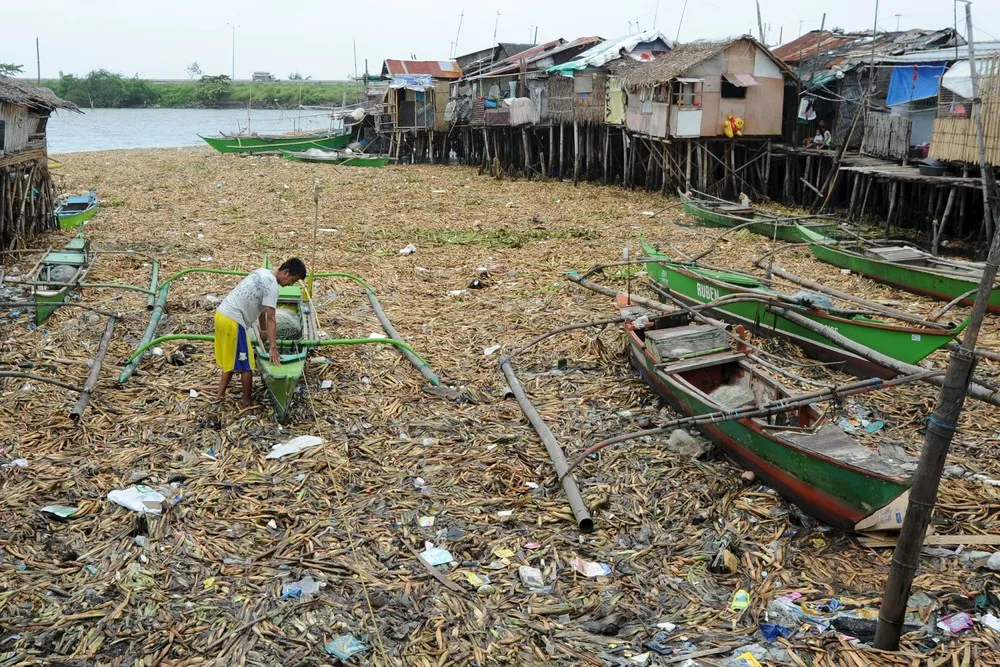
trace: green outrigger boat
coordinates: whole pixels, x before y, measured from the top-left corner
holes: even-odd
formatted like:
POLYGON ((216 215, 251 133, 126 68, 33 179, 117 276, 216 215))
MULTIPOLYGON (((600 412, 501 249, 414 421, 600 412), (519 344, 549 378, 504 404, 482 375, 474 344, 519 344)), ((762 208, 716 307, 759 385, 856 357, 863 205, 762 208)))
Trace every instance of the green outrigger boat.
POLYGON ((83 195, 72 195, 56 208, 55 214, 61 230, 68 230, 78 227, 90 219, 97 213, 99 203, 96 191, 92 190, 83 195))
MULTIPOLYGON (((288 417, 292 399, 299 383, 304 374, 309 348, 296 344, 295 340, 285 340, 279 345, 280 365, 275 365, 270 361, 268 347, 263 340, 260 332, 255 327, 249 332, 254 351, 256 364, 274 408, 276 417, 280 421, 285 421, 288 417)), ((283 310, 293 313, 299 319, 300 340, 316 340, 318 336, 318 326, 315 314, 308 300, 303 297, 303 289, 301 285, 279 287, 279 293, 277 310, 283 310)))
MULTIPOLYGON (((815 403, 768 417, 741 418, 698 425, 698 429, 745 469, 752 470, 759 478, 808 513, 834 526, 852 530, 880 515, 883 509, 903 505, 912 481, 909 474, 897 463, 866 447, 828 421, 815 403)), ((754 367, 741 352, 713 349, 697 355, 688 354, 690 347, 683 341, 677 354, 671 354, 676 337, 657 335, 674 326, 672 316, 653 318, 648 328, 640 328, 626 321, 631 361, 647 383, 682 415, 693 416, 753 407, 763 402, 788 398, 791 392, 754 367)))
POLYGON ((48 250, 27 275, 25 282, 32 285, 33 300, 35 304, 35 324, 40 325, 46 321, 59 306, 69 298, 75 287, 84 281, 96 257, 91 251, 89 242, 81 233, 70 240, 62 250, 48 250), (49 282, 60 285, 45 285, 49 282))
POLYGON ((295 161, 330 164, 338 166, 361 167, 383 167, 394 158, 384 155, 369 155, 354 153, 348 154, 337 151, 323 151, 319 150, 297 151, 282 150, 281 153, 285 159, 295 161))
POLYGON ((817 217, 815 222, 808 222, 808 219, 776 216, 764 214, 751 207, 744 207, 740 203, 711 199, 700 199, 678 191, 685 211, 710 226, 728 228, 743 226, 751 232, 767 237, 793 243, 803 242, 809 240, 802 236, 800 229, 814 230, 822 234, 830 234, 837 230, 838 226, 836 222, 817 217))
MULTIPOLYGON (((949 302, 972 291, 961 303, 971 306, 975 298, 975 293, 982 280, 984 265, 975 263, 943 259, 914 247, 860 242, 853 247, 835 245, 833 240, 811 229, 803 228, 799 231, 809 244, 810 252, 822 261, 854 272, 899 289, 949 302)), ((990 312, 1000 313, 1000 286, 994 286, 987 306, 990 312)))
POLYGON ((643 241, 642 246, 644 255, 652 260, 645 263, 650 279, 667 290, 672 296, 689 305, 708 303, 732 295, 742 295, 757 299, 724 304, 712 309, 722 319, 739 324, 760 336, 778 335, 801 347, 808 355, 825 362, 841 363, 846 372, 862 377, 893 377, 895 372, 844 350, 819 334, 804 328, 770 311, 767 302, 772 302, 818 323, 834 329, 844 336, 882 354, 910 364, 915 364, 949 342, 966 327, 968 318, 961 325, 938 329, 896 325, 847 311, 824 310, 769 287, 751 276, 712 269, 673 261, 643 241))
POLYGON ((314 148, 327 150, 341 148, 350 142, 351 134, 345 131, 325 131, 320 133, 271 135, 263 134, 221 134, 215 137, 198 136, 214 149, 222 153, 277 153, 283 150, 296 151, 303 151, 314 148))

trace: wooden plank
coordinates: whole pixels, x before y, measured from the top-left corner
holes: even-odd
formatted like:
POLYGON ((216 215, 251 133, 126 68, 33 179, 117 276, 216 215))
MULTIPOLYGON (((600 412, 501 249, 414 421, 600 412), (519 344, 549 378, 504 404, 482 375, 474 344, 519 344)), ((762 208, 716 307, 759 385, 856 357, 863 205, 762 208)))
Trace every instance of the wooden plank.
MULTIPOLYGON (((972 546, 993 546, 1000 545, 1000 534, 977 535, 969 534, 959 534, 957 535, 930 535, 926 537, 923 544, 927 546, 955 546, 959 545, 972 546)), ((895 548, 897 537, 890 538, 879 536, 857 535, 859 543, 870 548, 895 548)))

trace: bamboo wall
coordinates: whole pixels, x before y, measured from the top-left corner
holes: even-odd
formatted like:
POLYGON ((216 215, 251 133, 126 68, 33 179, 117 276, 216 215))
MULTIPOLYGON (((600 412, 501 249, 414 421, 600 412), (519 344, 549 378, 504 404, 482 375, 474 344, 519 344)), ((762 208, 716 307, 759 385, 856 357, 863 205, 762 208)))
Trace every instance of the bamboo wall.
POLYGON ((27 107, 0 103, 0 120, 4 120, 5 126, 1 154, 8 154, 17 152, 25 149, 28 143, 29 137, 37 123, 37 116, 31 115, 27 107))
MULTIPOLYGON (((979 163, 975 122, 972 118, 954 117, 940 117, 934 120, 930 157, 943 161, 979 163)), ((980 94, 987 162, 992 165, 1000 167, 1000 57, 995 56, 977 61, 981 74, 981 87, 980 94)))
POLYGON ((25 248, 36 235, 56 227, 54 212, 56 197, 56 189, 48 170, 44 149, 18 154, 0 159, 0 250, 25 248))
POLYGON ((871 113, 866 116, 861 150, 863 154, 898 160, 903 160, 908 156, 911 122, 906 116, 883 113, 871 113))

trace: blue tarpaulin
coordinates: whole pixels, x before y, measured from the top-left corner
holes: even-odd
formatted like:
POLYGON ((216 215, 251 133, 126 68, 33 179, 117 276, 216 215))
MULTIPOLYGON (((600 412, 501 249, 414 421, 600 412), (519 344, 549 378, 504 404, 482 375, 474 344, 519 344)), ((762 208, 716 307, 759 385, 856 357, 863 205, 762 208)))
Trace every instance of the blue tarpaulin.
POLYGON ((945 62, 931 62, 925 63, 898 65, 893 68, 888 93, 886 104, 890 106, 937 96, 941 78, 945 69, 945 62))

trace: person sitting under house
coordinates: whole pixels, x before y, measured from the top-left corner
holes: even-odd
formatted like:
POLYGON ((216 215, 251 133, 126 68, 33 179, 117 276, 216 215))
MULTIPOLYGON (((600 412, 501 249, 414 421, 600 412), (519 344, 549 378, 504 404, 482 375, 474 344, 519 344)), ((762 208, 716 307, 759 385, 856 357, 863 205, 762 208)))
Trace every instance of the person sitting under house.
POLYGON ((830 148, 832 145, 832 134, 827 128, 824 120, 819 120, 815 135, 811 138, 807 138, 804 143, 804 147, 808 148, 812 147, 817 148, 830 148))
POLYGON ((256 321, 269 342, 269 357, 272 364, 280 365, 280 356, 277 348, 275 311, 279 294, 279 286, 288 286, 306 278, 306 267, 300 258, 291 258, 274 271, 263 268, 250 272, 223 300, 215 312, 215 359, 222 372, 218 389, 218 398, 223 400, 232 376, 236 372, 241 373, 242 396, 242 408, 250 407, 251 403, 252 373, 255 369, 253 348, 249 341, 247 332, 256 321))

